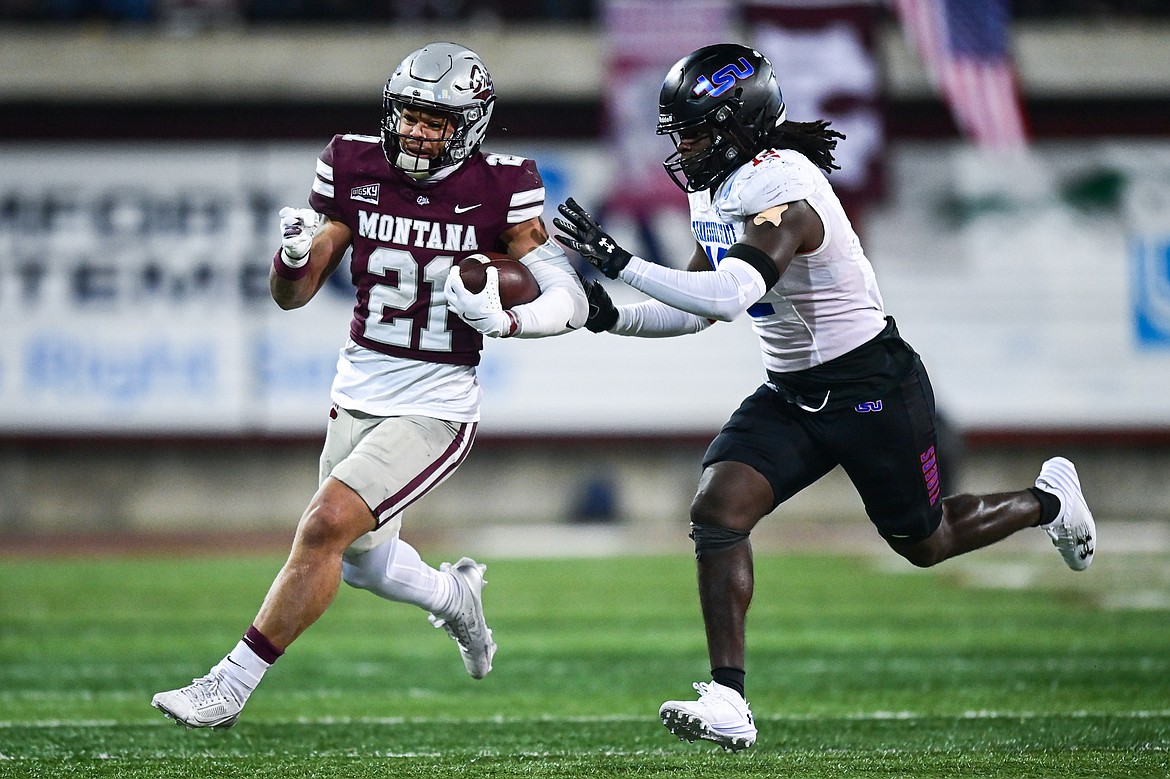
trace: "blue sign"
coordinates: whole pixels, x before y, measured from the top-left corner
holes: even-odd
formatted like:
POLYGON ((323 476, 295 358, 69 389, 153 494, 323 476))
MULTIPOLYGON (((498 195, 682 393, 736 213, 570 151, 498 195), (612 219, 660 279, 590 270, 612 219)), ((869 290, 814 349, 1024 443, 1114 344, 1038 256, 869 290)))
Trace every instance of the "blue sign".
POLYGON ((1139 345, 1150 347, 1170 348, 1170 234, 1146 234, 1133 237, 1130 242, 1131 282, 1131 294, 1135 332, 1139 345))

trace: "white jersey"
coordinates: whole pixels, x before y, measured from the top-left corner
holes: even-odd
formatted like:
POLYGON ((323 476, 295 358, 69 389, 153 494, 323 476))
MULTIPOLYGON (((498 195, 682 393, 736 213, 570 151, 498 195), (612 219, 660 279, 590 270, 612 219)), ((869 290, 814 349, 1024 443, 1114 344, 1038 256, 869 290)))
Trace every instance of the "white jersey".
POLYGON ((796 255, 777 283, 748 311, 761 346, 766 370, 787 373, 814 367, 855 349, 875 337, 886 325, 884 307, 873 270, 850 223, 826 176, 807 157, 791 149, 765 151, 738 169, 713 192, 706 190, 689 194, 692 232, 716 267, 731 246, 743 237, 748 220, 774 206, 804 200, 817 212, 824 227, 824 241, 815 251, 796 255))
POLYGON ((331 401, 344 408, 380 416, 424 415, 459 422, 478 422, 482 393, 474 366, 422 361, 412 358, 381 354, 357 344, 351 337, 340 350, 336 374, 331 391, 331 401))

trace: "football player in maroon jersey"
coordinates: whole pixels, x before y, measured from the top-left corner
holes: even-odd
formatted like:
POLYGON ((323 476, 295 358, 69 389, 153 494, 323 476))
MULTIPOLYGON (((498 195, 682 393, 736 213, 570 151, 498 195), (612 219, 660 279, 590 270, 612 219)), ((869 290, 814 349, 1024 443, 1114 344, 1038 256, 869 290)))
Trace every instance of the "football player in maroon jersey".
POLYGON ((544 188, 535 161, 480 151, 496 99, 490 74, 479 56, 461 45, 438 41, 409 54, 386 83, 381 136, 336 135, 320 155, 308 207, 281 210, 282 247, 275 255, 269 281, 273 298, 285 310, 308 304, 350 250, 349 272, 357 294, 348 339, 340 351, 326 439, 320 459, 319 488, 300 520, 289 556, 243 639, 207 674, 185 687, 155 695, 151 704, 186 727, 230 728, 267 669, 331 604, 341 581, 388 599, 417 605, 456 641, 467 672, 477 680, 490 672, 495 645, 481 606, 485 566, 469 558, 432 568, 398 535, 404 510, 452 474, 470 450, 479 418, 481 391, 476 374, 484 337, 540 337, 580 328, 588 314, 585 293, 559 245, 550 239, 543 222, 544 188), (502 252, 528 266, 542 290, 536 301, 506 311, 501 307, 494 268, 483 291, 472 295, 460 281, 456 263, 466 255, 485 251, 502 252))

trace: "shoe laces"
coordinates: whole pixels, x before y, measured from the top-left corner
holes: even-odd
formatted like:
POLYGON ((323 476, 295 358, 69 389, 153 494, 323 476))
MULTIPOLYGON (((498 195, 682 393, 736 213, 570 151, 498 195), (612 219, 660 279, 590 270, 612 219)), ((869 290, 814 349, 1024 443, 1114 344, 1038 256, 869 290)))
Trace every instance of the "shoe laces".
POLYGON ((717 688, 714 682, 694 682, 693 687, 699 694, 701 699, 709 697, 727 700, 728 697, 721 689, 717 688))
POLYGON ((213 702, 225 696, 220 687, 220 679, 215 673, 210 673, 204 676, 192 680, 192 684, 188 688, 188 696, 194 705, 199 706, 213 702))
POLYGON ((462 620, 458 620, 455 626, 452 625, 452 621, 441 619, 437 621, 436 625, 443 628, 452 638, 456 640, 460 647, 465 650, 470 651, 471 647, 470 634, 462 620))
POLYGON ((746 711, 749 719, 751 718, 750 707, 746 700, 737 695, 730 695, 713 682, 695 682, 692 686, 699 693, 700 699, 708 698, 721 700, 727 702, 737 709, 741 707, 746 711))
POLYGON ((699 694, 701 698, 715 693, 710 683, 704 682, 695 682, 692 686, 699 694))

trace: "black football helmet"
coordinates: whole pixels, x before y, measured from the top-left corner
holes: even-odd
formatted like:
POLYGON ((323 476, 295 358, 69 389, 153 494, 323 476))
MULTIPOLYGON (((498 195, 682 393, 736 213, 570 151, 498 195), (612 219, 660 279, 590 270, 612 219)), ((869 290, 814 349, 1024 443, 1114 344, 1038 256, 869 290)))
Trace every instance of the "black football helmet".
POLYGON ((679 132, 702 129, 711 132, 711 146, 687 159, 676 151, 664 161, 664 167, 673 180, 687 193, 718 186, 733 170, 760 152, 760 143, 769 131, 785 120, 785 105, 770 62, 756 50, 737 44, 717 44, 700 48, 680 60, 669 69, 661 89, 656 134, 670 135, 677 148, 679 132))
POLYGON ((460 163, 476 152, 486 135, 496 97, 492 79, 481 58, 467 47, 449 42, 433 42, 411 53, 398 67, 386 83, 383 94, 384 108, 382 127, 382 145, 389 163, 411 174, 425 175, 440 168, 460 163), (454 124, 453 134, 446 142, 444 151, 436 160, 414 156, 403 151, 399 126, 402 111, 409 108, 445 116, 454 124))

